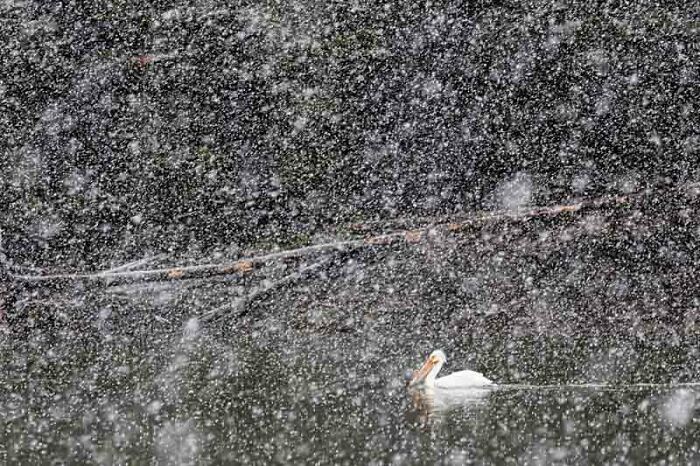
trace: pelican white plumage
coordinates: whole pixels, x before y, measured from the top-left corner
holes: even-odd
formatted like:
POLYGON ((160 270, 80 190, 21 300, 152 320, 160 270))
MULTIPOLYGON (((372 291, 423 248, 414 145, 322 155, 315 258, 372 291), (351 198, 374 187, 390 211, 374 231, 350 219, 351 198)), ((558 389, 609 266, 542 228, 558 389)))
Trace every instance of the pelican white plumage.
POLYGON ((438 374, 447 360, 444 351, 437 350, 432 352, 424 364, 418 371, 414 372, 408 384, 409 387, 415 387, 420 386, 431 389, 457 389, 474 388, 494 386, 493 382, 478 372, 466 370, 456 372, 444 377, 436 378, 438 374))

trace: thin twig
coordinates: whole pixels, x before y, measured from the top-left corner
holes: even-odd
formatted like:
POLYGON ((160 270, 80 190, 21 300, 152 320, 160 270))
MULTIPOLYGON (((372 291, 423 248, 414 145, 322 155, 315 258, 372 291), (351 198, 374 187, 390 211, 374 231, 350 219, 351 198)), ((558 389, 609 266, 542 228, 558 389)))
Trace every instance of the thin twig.
POLYGON ((12 279, 23 281, 78 280, 76 279, 95 280, 115 279, 124 278, 137 279, 155 276, 164 279, 174 279, 183 278, 184 274, 203 273, 209 275, 222 275, 248 271, 253 265, 286 258, 296 258, 318 252, 341 251, 365 246, 369 244, 385 244, 403 236, 404 232, 398 232, 365 239, 348 240, 314 245, 257 256, 240 259, 232 263, 216 264, 202 264, 190 266, 164 268, 156 269, 112 272, 106 271, 91 273, 40 275, 27 275, 9 274, 12 279))
POLYGON ((257 287, 245 296, 234 300, 233 302, 218 307, 203 314, 201 318, 202 321, 211 321, 225 312, 234 312, 238 318, 246 314, 248 309, 247 305, 262 295, 272 290, 297 280, 307 273, 318 269, 329 262, 330 258, 322 261, 306 266, 300 268, 296 271, 276 281, 268 281, 257 287))
POLYGON ((162 258, 166 255, 162 254, 157 254, 159 255, 144 258, 139 260, 134 261, 100 272, 101 274, 106 275, 117 272, 129 270, 133 269, 162 258))

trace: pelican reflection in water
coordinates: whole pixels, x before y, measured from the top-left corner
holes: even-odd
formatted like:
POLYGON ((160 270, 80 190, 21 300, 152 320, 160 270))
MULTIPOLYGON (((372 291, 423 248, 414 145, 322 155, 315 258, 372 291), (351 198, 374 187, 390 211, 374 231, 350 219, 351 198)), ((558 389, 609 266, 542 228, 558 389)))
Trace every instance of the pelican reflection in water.
POLYGON ((466 370, 456 372, 444 377, 436 378, 446 361, 446 354, 440 350, 432 352, 422 367, 408 376, 407 384, 415 405, 421 411, 437 412, 458 406, 472 405, 483 400, 496 386, 493 382, 478 372, 466 370))

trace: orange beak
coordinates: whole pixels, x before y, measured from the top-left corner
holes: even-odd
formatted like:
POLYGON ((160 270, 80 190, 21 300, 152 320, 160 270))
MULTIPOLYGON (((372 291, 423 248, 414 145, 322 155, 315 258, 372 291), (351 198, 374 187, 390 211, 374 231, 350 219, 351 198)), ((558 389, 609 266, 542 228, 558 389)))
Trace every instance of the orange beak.
POLYGON ((437 362, 438 359, 428 358, 422 367, 417 371, 415 371, 413 376, 407 385, 410 387, 417 384, 421 383, 428 375, 437 362))

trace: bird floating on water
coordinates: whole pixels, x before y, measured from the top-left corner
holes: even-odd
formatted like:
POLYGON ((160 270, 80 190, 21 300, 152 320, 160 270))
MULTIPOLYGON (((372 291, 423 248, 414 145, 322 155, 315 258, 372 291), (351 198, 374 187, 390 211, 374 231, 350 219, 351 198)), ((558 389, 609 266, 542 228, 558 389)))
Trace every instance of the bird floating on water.
POLYGON ((414 372, 408 381, 408 387, 423 387, 433 389, 458 389, 494 386, 493 382, 478 372, 466 370, 456 372, 444 377, 437 378, 437 375, 446 362, 446 356, 444 352, 440 350, 435 350, 430 355, 424 364, 419 370, 414 372))

